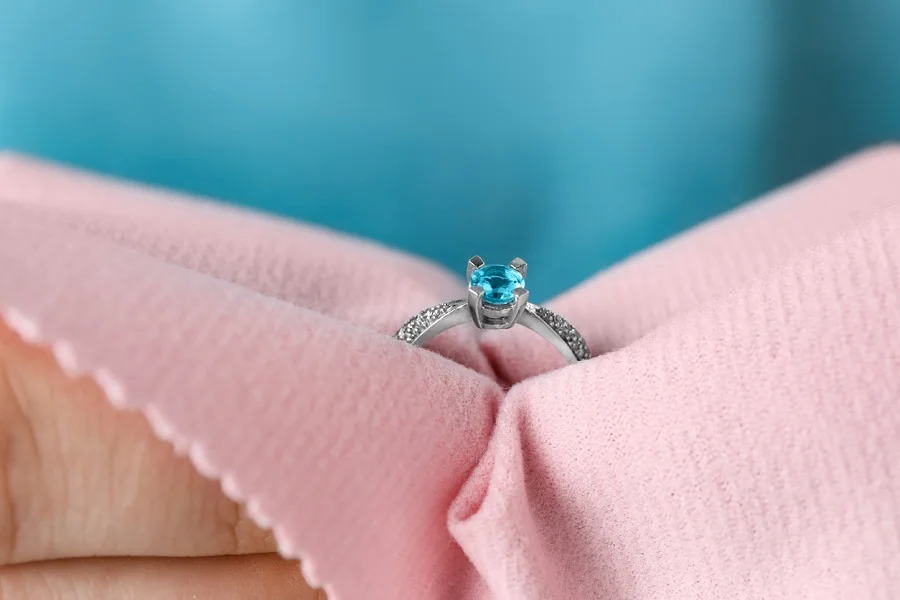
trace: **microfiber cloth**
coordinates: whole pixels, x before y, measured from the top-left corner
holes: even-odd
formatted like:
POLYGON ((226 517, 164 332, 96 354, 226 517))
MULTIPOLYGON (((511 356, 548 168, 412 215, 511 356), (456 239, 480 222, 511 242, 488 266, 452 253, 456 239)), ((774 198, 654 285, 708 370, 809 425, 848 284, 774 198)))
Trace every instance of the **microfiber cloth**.
POLYGON ((154 429, 274 532, 281 554, 301 559, 305 577, 337 600, 384 598, 547 599, 893 598, 900 587, 900 149, 887 147, 865 152, 632 258, 547 303, 583 332, 596 358, 567 366, 548 343, 524 328, 483 333, 460 326, 418 349, 390 337, 408 317, 429 305, 464 296, 464 280, 426 261, 341 234, 8 155, 0 159, 0 318, 27 340, 48 345, 65 372, 93 376, 113 406, 141 411, 154 429))

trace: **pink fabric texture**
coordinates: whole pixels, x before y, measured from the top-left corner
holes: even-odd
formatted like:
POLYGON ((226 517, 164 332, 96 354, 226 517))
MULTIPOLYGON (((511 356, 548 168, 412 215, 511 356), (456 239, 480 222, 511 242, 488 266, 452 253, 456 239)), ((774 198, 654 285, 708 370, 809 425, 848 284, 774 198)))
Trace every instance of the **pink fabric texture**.
POLYGON ((563 368, 552 347, 522 328, 480 336, 470 328, 457 328, 434 341, 432 351, 409 347, 388 337, 407 317, 428 305, 461 296, 464 283, 435 266, 366 242, 244 211, 59 168, 11 155, 0 158, 0 318, 28 340, 49 345, 66 372, 92 374, 115 406, 141 410, 159 436, 170 441, 262 524, 272 526, 283 555, 301 558, 306 578, 340 600, 383 598, 548 599, 896 598, 900 585, 900 149, 882 148, 859 155, 603 272, 549 304, 582 330, 597 358, 563 368))

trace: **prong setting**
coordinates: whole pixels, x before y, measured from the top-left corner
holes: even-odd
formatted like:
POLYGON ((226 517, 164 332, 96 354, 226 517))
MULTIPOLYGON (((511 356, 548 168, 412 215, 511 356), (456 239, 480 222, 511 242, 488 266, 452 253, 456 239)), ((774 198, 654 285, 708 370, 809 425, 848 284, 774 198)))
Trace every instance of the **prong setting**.
POLYGON ((467 267, 467 277, 469 284, 467 300, 474 324, 480 329, 507 329, 516 324, 528 301, 529 293, 524 287, 524 273, 527 269, 527 264, 520 258, 516 258, 508 265, 486 265, 480 256, 475 255, 469 261, 467 267))
POLYGON ((485 323, 484 306, 483 298, 484 296, 484 289, 479 286, 470 286, 468 289, 467 299, 474 324, 479 328, 484 328, 485 323))
POLYGON ((523 278, 527 276, 527 262, 523 259, 519 257, 516 257, 509 263, 511 267, 521 274, 523 278))
POLYGON ((523 287, 518 289, 514 290, 515 300, 515 304, 514 315, 510 324, 511 326, 516 323, 524 310, 529 298, 529 291, 523 287))
POLYGON ((483 260, 480 256, 476 255, 469 259, 467 267, 467 272, 466 276, 467 284, 471 279, 472 273, 476 270, 480 268, 485 264, 483 260))

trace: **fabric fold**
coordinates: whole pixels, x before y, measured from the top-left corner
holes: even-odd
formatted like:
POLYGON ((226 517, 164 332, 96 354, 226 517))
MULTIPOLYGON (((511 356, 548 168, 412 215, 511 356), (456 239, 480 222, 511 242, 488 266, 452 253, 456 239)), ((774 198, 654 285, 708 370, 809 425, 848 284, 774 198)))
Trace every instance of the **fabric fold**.
POLYGON ((497 599, 556 598, 890 598, 900 584, 900 236, 900 211, 892 209, 713 301, 666 324, 622 350, 521 382, 506 395, 488 454, 450 510, 450 527, 497 599))
MULTIPOLYGON (((446 597, 443 590, 467 588, 468 562, 445 528, 447 508, 485 449, 502 391, 489 377, 434 353, 412 348, 367 327, 341 320, 162 259, 96 232, 87 232, 21 203, 0 202, 0 316, 27 340, 49 346, 66 372, 93 376, 116 406, 143 411, 157 434, 188 454, 199 471, 220 480, 227 495, 246 503, 253 519, 272 526, 283 555, 301 558, 308 581, 325 586, 336 597, 370 597, 367 590, 410 590, 418 596, 446 597)), ((371 252, 365 258, 393 283, 392 293, 402 296, 403 274, 371 252)), ((472 338, 457 338, 461 357, 472 338)))

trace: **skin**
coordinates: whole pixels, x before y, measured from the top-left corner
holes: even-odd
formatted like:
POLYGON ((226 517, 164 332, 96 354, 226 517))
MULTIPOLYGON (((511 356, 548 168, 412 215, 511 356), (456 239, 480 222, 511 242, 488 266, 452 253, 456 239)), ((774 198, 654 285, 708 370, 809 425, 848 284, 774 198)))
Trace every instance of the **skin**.
POLYGON ((250 522, 240 506, 223 496, 218 484, 197 474, 186 459, 177 456, 169 445, 156 439, 142 415, 114 410, 91 379, 68 379, 47 350, 26 344, 0 322, 0 600, 109 600, 209 599, 324 600, 325 594, 309 587, 301 577, 298 563, 277 556, 273 537, 250 522))

